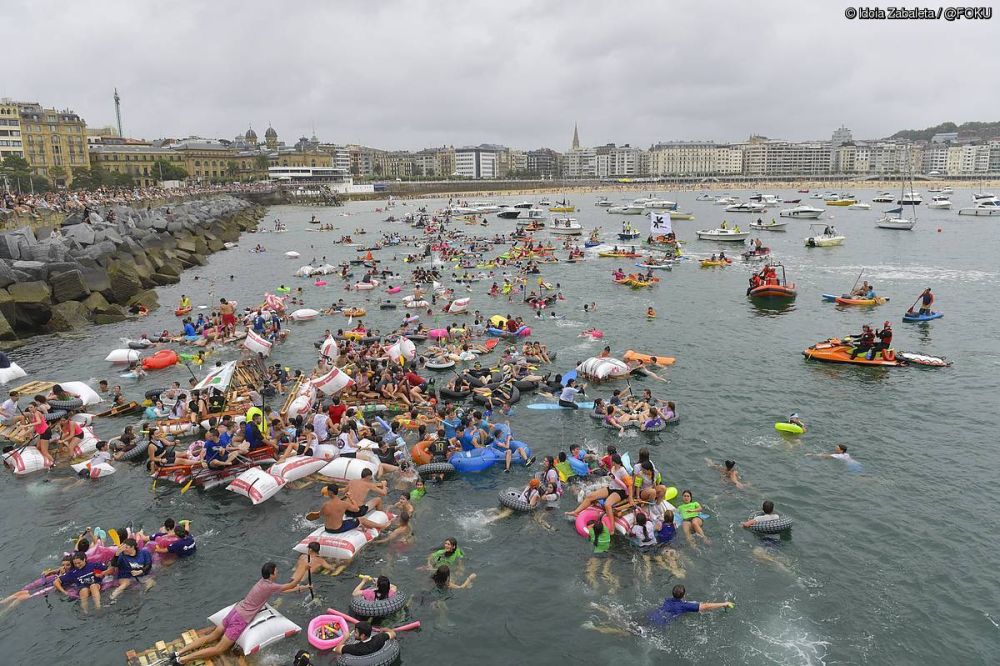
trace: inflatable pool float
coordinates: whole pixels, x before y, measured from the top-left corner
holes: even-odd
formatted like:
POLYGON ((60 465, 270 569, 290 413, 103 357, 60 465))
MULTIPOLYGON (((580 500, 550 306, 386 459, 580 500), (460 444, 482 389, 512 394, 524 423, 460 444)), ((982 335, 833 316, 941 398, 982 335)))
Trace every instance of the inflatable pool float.
POLYGON ((338 646, 350 636, 350 628, 347 621, 341 615, 325 614, 316 617, 311 620, 307 629, 307 637, 310 644, 320 650, 332 650, 338 646))
MULTIPOLYGON (((747 529, 758 534, 777 534, 791 529, 793 525, 793 521, 789 518, 780 515, 778 518, 754 523, 747 529)), ((753 518, 761 514, 757 513, 750 517, 753 518)))
POLYGON ((515 488, 508 488, 499 493, 498 500, 501 505, 517 512, 530 512, 538 506, 533 507, 521 498, 522 491, 515 488))
POLYGON ((353 317, 361 317, 367 314, 365 309, 360 307, 355 307, 353 308, 348 308, 341 311, 344 316, 353 317))
POLYGON ((408 301, 404 300, 403 304, 405 308, 412 309, 425 308, 430 306, 429 302, 425 300, 410 300, 408 301))
POLYGON ((139 340, 125 340, 126 347, 133 350, 143 350, 153 346, 154 343, 150 340, 144 339, 139 340))
POLYGON ((388 294, 394 294, 398 293, 402 290, 402 286, 396 286, 388 288, 387 291, 388 294))
POLYGON ((785 433, 798 435, 804 433, 804 429, 800 426, 796 424, 785 422, 776 422, 774 425, 775 430, 785 433))
POLYGON ((297 258, 298 258, 302 255, 296 251, 287 251, 289 252, 285 252, 285 256, 292 259, 297 258))
POLYGON ((943 317, 943 313, 941 312, 934 311, 928 314, 920 314, 916 311, 907 311, 903 316, 903 322, 914 323, 924 322, 934 320, 943 317))
MULTIPOLYGON (((293 636, 302 631, 300 627, 280 614, 270 604, 266 604, 246 627, 244 631, 237 640, 235 644, 239 647, 243 654, 248 656, 256 653, 262 648, 288 637, 293 636)), ((236 604, 233 604, 213 614, 209 619, 214 625, 221 626, 223 621, 236 604)))
POLYGON ((623 355, 623 361, 641 361, 646 364, 652 363, 658 366, 663 367, 673 365, 676 361, 675 357, 663 356, 656 356, 642 353, 627 349, 623 355))
POLYGON ((424 365, 428 370, 443 371, 452 368, 456 365, 456 361, 449 359, 437 361, 429 361, 424 365))
POLYGON ((143 369, 148 370, 154 370, 163 369, 177 364, 179 360, 177 353, 169 349, 165 349, 157 352, 150 356, 143 359, 142 364, 143 369))
POLYGON ((290 292, 291 290, 290 288, 282 286, 277 287, 274 291, 279 294, 286 294, 290 292))
POLYGON ((448 460, 457 472, 464 473, 470 473, 479 472, 488 469, 498 462, 503 459, 503 455, 498 455, 499 451, 491 447, 483 447, 485 448, 474 449, 470 451, 463 451, 454 453, 448 460))
POLYGON ((319 287, 327 286, 327 282, 323 280, 317 280, 313 282, 314 286, 319 287))
MULTIPOLYGON (((570 410, 571 408, 563 406, 557 403, 536 403, 527 406, 528 409, 537 410, 570 410)), ((581 402, 577 404, 577 409, 584 410, 592 410, 594 406, 594 402, 581 402)))
POLYGON ((575 528, 579 535, 585 538, 589 538, 588 529, 591 525, 599 520, 603 523, 605 529, 609 534, 613 529, 612 523, 604 511, 605 510, 592 507, 588 507, 578 514, 575 520, 575 528))
POLYGON ((567 461, 575 474, 582 477, 590 474, 590 467, 583 461, 572 456, 568 456, 567 461))
POLYGON ((301 308, 294 311, 289 315, 292 320, 299 321, 307 321, 312 320, 319 316, 319 312, 317 310, 309 308, 301 308))
POLYGON ((727 258, 726 260, 718 260, 704 259, 699 262, 701 267, 718 267, 727 266, 732 264, 732 260, 727 258))
POLYGON ((409 595, 397 589, 395 593, 385 599, 375 600, 370 600, 366 599, 362 596, 352 596, 350 607, 350 611, 359 617, 368 618, 381 618, 386 617, 404 608, 409 600, 409 595))
POLYGON ((876 306, 886 303, 890 299, 883 297, 876 297, 872 299, 850 298, 840 296, 842 297, 835 297, 834 300, 837 304, 843 305, 860 306, 876 306))

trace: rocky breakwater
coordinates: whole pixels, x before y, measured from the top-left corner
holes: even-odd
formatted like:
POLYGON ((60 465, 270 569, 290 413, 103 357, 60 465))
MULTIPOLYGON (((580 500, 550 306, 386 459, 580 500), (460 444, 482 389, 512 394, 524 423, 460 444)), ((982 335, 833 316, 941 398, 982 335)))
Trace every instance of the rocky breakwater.
POLYGON ((154 287, 179 282, 181 270, 206 263, 208 254, 225 249, 228 242, 236 242, 243 231, 255 228, 265 209, 248 201, 225 195, 154 208, 140 209, 122 205, 91 212, 86 221, 80 212, 69 216, 57 228, 26 227, 0 234, 0 347, 18 346, 20 337, 49 332, 67 331, 94 324, 116 323, 129 318, 129 308, 137 303, 154 310, 159 304, 154 287))

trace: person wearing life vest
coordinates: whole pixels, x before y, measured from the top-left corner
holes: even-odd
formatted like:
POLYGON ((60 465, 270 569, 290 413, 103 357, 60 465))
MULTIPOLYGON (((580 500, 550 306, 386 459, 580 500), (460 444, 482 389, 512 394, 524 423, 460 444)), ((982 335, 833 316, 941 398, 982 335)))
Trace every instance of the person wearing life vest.
POLYGON ((935 300, 930 288, 926 288, 921 294, 919 299, 921 303, 919 314, 923 315, 927 315, 931 313, 931 307, 935 300))
POLYGON ((870 325, 863 325, 863 330, 860 336, 856 347, 853 348, 850 357, 852 360, 856 358, 859 353, 868 352, 874 347, 875 335, 870 325))
POLYGON ((893 335, 893 332, 889 321, 885 321, 882 329, 878 330, 876 334, 878 342, 874 344, 871 353, 872 359, 876 353, 882 353, 883 358, 885 358, 885 352, 890 348, 893 335))
POLYGON ((190 299, 186 295, 182 295, 180 301, 179 305, 179 309, 190 309, 192 306, 190 299))

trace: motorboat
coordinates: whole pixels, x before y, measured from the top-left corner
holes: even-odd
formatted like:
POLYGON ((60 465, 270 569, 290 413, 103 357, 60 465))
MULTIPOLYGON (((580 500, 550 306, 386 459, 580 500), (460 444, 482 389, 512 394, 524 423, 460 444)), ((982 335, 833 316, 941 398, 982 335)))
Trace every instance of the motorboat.
POLYGON ((486 214, 499 212, 502 207, 493 202, 470 202, 469 207, 470 208, 474 209, 477 214, 486 214))
POLYGON ((829 247, 842 245, 846 237, 839 234, 832 225, 816 224, 809 225, 814 231, 813 235, 805 239, 805 247, 829 247))
POLYGON ((552 204, 551 200, 546 199, 548 198, 543 198, 543 199, 539 201, 537 205, 541 207, 551 206, 552 204))
POLYGON ((634 215, 640 215, 646 211, 643 205, 628 204, 621 206, 615 206, 607 208, 607 212, 611 214, 634 215))
POLYGON ((724 205, 728 206, 740 203, 740 201, 737 197, 727 196, 721 196, 715 200, 715 205, 724 205))
POLYGON ((801 198, 797 199, 781 199, 781 203, 786 204, 788 204, 797 205, 801 203, 801 198))
POLYGON ((889 192, 881 192, 872 198, 872 203, 893 203, 894 199, 893 195, 889 192))
POLYGON ((818 219, 826 210, 807 205, 800 205, 792 208, 779 211, 779 216, 785 218, 808 219, 818 219))
POLYGON ((718 198, 708 193, 701 193, 696 199, 696 201, 715 202, 718 198))
POLYGON ((979 193, 973 193, 973 201, 977 203, 982 201, 995 199, 996 198, 994 194, 985 192, 979 193))
POLYGON ((520 209, 530 209, 535 207, 533 203, 525 201, 506 207, 520 209))
POLYGON ((927 204, 929 209, 944 210, 950 210, 952 206, 952 203, 947 195, 937 195, 933 197, 932 201, 927 204))
POLYGON ((744 202, 735 204, 726 207, 725 211, 733 213, 746 213, 757 214, 765 212, 767 207, 762 204, 751 202, 744 202))
POLYGON ((848 210, 871 210, 871 205, 867 203, 863 202, 856 202, 848 206, 848 210))
POLYGON ((831 206, 835 206, 846 207, 858 202, 855 198, 851 196, 842 196, 829 199, 825 199, 824 201, 827 205, 831 206))
POLYGON ((614 204, 606 197, 602 197, 597 201, 596 201, 594 205, 600 207, 610 207, 614 204))
POLYGON ((521 227, 530 225, 537 221, 544 221, 546 218, 546 212, 541 209, 533 208, 519 211, 517 226, 521 227))
POLYGON ((757 193, 749 197, 749 202, 757 203, 768 207, 777 206, 782 202, 774 195, 757 193))
POLYGON ((898 230, 912 230, 916 223, 916 219, 909 219, 901 217, 895 217, 890 214, 886 214, 876 222, 876 226, 881 229, 898 230))
POLYGON ((583 227, 579 224, 575 218, 567 217, 557 217, 553 218, 552 223, 547 230, 554 234, 578 236, 582 234, 583 227))
POLYGON ((907 192, 902 192, 900 199, 896 203, 900 205, 911 205, 913 206, 922 204, 922 198, 920 194, 911 190, 907 192))
POLYGON ((942 187, 938 188, 929 188, 928 192, 933 194, 950 195, 954 194, 954 190, 950 187, 942 187))
POLYGON ((816 192, 811 194, 809 198, 814 199, 825 199, 826 197, 827 196, 821 193, 816 192))
POLYGON ((497 214, 499 218, 508 219, 517 219, 520 215, 521 211, 522 210, 511 206, 503 207, 497 214))
POLYGON ((668 211, 676 209, 678 204, 669 200, 653 199, 646 202, 644 207, 648 210, 664 210, 668 211))
POLYGON ((979 201, 974 207, 964 207, 959 209, 958 215, 987 216, 1000 215, 1000 202, 995 199, 986 199, 979 201))
POLYGON ((784 265, 779 264, 770 264, 761 273, 767 275, 758 285, 750 288, 748 292, 749 297, 755 299, 788 300, 794 300, 797 294, 794 283, 787 283, 784 265), (780 278, 777 271, 780 267, 780 278))
POLYGON ((685 212, 673 210, 669 210, 669 214, 671 221, 686 220, 694 220, 694 214, 690 212, 685 212))
POLYGON ((737 228, 722 228, 699 230, 696 232, 698 239, 703 240, 728 241, 731 242, 741 242, 750 236, 750 232, 741 231, 737 228))
POLYGON ((749 224, 749 227, 756 230, 784 231, 788 223, 783 221, 776 221, 773 219, 769 222, 754 222, 749 224))

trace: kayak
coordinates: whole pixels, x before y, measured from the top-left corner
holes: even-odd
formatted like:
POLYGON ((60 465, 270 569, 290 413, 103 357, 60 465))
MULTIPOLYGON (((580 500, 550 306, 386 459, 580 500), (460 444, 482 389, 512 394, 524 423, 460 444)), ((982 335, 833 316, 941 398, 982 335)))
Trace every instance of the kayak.
MULTIPOLYGON (((537 410, 551 410, 572 409, 567 407, 562 406, 557 403, 535 403, 527 406, 528 409, 537 410)), ((583 402, 579 403, 576 403, 578 409, 593 409, 595 403, 591 402, 583 402)))
POLYGON ((703 267, 713 267, 726 266, 732 263, 731 259, 721 260, 702 259, 699 264, 703 267))
POLYGON ((907 363, 897 359, 893 350, 887 350, 888 359, 878 355, 872 359, 868 359, 864 353, 851 358, 852 345, 846 344, 836 337, 829 340, 817 343, 802 352, 806 358, 826 362, 874 366, 897 367, 907 363))
POLYGON ((842 305, 867 306, 876 306, 886 303, 890 299, 883 297, 876 297, 872 299, 853 298, 845 297, 835 297, 835 303, 842 305))
POLYGON ((822 294, 822 300, 826 302, 835 302, 839 297, 835 295, 831 294, 822 294))
POLYGON ((650 355, 630 350, 626 350, 622 358, 625 362, 639 360, 646 364, 651 363, 663 367, 673 365, 676 361, 675 357, 650 355))
POLYGON ((186 307, 180 307, 175 310, 175 316, 182 316, 186 315, 192 311, 191 305, 186 307))
POLYGON ((943 312, 934 311, 928 314, 924 315, 914 311, 909 311, 903 314, 903 322, 922 322, 929 321, 943 317, 943 312))

